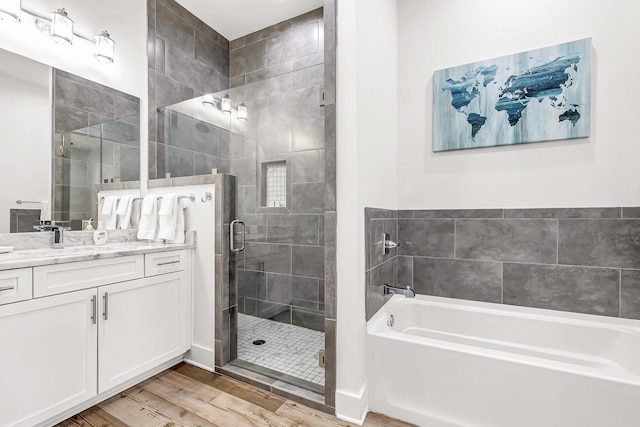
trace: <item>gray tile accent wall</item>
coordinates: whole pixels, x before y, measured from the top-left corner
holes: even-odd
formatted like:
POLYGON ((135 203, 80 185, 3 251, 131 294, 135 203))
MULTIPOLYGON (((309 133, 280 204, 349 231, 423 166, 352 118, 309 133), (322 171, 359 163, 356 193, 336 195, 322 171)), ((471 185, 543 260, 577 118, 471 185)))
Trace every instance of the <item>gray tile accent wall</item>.
POLYGON ((229 139, 221 139, 217 129, 200 121, 183 117, 176 125, 176 115, 163 112, 160 108, 208 93, 229 89, 229 41, 174 0, 147 0, 148 30, 149 114, 149 178, 162 178, 169 172, 172 177, 189 176, 211 173, 211 169, 216 168, 221 173, 229 173, 228 151, 229 139), (211 147, 216 147, 215 153, 211 151, 211 147))
POLYGON ((53 69, 53 119, 54 127, 53 150, 53 190, 52 219, 64 221, 89 219, 97 216, 95 201, 96 186, 106 180, 119 182, 140 181, 140 100, 136 97, 59 69, 53 69), (64 141, 64 153, 59 149, 64 141))
POLYGON ((595 208, 444 210, 407 210, 393 211, 367 208, 365 212, 367 261, 366 311, 368 320, 384 302, 380 287, 391 280, 398 286, 411 285, 417 293, 447 297, 627 318, 640 319, 640 207, 599 207, 595 208), (382 228, 393 228, 393 221, 397 222, 397 238, 400 245, 396 255, 379 256, 380 239, 376 237, 382 228))

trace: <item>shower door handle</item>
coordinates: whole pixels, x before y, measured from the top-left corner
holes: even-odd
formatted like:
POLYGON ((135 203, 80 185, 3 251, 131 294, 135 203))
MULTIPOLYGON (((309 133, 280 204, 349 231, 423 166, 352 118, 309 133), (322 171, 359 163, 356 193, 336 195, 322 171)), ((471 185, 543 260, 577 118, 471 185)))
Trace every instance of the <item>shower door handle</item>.
POLYGON ((233 220, 230 225, 230 248, 231 252, 238 253, 245 249, 245 223, 240 220, 233 220), (238 249, 235 244, 235 225, 237 224, 241 225, 241 245, 238 249))

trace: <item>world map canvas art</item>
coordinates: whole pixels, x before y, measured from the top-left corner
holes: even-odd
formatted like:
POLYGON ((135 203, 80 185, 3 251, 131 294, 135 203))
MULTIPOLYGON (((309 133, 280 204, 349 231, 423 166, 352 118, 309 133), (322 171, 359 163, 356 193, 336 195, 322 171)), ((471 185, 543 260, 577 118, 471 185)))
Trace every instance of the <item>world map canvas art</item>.
POLYGON ((587 38, 557 45, 445 69, 434 72, 433 145, 434 152, 588 137, 590 132, 591 60, 591 39, 587 38))

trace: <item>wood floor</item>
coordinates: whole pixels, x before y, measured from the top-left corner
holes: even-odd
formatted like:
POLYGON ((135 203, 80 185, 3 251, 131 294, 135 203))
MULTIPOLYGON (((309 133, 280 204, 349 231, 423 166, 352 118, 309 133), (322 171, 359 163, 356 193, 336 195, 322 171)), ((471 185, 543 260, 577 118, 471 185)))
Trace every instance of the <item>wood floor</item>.
MULTIPOLYGON (((102 427, 113 426, 117 427, 194 426, 212 427, 287 426, 348 426, 352 425, 327 414, 218 374, 212 373, 187 364, 180 364, 145 381, 57 425, 57 427, 102 427)), ((364 425, 368 427, 406 427, 411 425, 376 414, 370 413, 364 425)))

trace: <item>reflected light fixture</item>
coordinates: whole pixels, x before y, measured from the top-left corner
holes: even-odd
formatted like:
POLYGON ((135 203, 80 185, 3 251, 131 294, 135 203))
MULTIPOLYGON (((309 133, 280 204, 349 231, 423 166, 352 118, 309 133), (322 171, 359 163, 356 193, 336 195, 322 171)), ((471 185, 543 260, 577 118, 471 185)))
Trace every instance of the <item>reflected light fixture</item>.
POLYGON ((21 0, 4 0, 0 6, 0 20, 12 22, 19 22, 21 14, 21 0))
POLYGON ((67 13, 64 8, 62 8, 50 13, 49 36, 57 43, 71 45, 73 42, 73 35, 74 37, 73 29, 74 21, 69 18, 67 13))
POLYGON ((115 43, 106 30, 93 37, 96 41, 73 32, 74 21, 70 19, 65 9, 61 8, 50 13, 48 18, 35 12, 23 9, 21 5, 21 0, 1 0, 0 7, 0 20, 11 22, 20 22, 22 13, 32 17, 37 27, 57 43, 65 45, 72 45, 75 38, 95 45, 95 52, 94 56, 99 62, 114 63, 114 53, 115 43))
POLYGON ((228 94, 226 94, 221 100, 221 105, 220 110, 224 113, 231 113, 231 100, 228 94))
POLYGON ((237 119, 241 121, 247 121, 248 111, 247 106, 243 103, 242 103, 238 105, 237 110, 237 119))
MULTIPOLYGON (((215 108, 225 114, 230 114, 232 110, 232 104, 230 96, 226 94, 221 98, 216 98, 214 94, 208 93, 210 94, 205 94, 202 98, 202 105, 206 107, 211 107, 215 108)), ((243 102, 237 106, 237 120, 242 121, 247 121, 248 114, 248 110, 247 106, 243 102)))
POLYGON ((115 43, 110 37, 109 33, 106 30, 95 36, 95 40, 96 50, 94 56, 100 62, 114 63, 114 53, 115 43))
POLYGON ((215 99, 213 94, 205 94, 203 98, 202 103, 204 106, 208 106, 215 107, 215 99))

